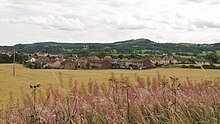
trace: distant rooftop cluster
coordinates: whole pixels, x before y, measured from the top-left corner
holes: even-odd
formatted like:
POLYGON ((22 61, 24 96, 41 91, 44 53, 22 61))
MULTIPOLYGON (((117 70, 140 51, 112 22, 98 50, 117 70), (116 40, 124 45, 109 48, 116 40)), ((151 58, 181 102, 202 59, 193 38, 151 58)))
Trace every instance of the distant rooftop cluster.
POLYGON ((199 58, 194 60, 196 61, 193 62, 189 60, 189 59, 166 55, 162 56, 156 56, 138 59, 136 58, 131 58, 129 59, 125 57, 121 58, 113 58, 110 56, 106 56, 102 58, 95 56, 79 57, 75 56, 71 57, 67 57, 60 53, 58 54, 51 54, 47 53, 37 52, 38 53, 27 54, 30 58, 24 63, 28 64, 33 63, 38 63, 38 68, 45 69, 69 69, 73 70, 80 69, 138 69, 140 70, 153 68, 159 66, 165 66, 171 64, 193 64, 191 63, 202 65, 209 65, 213 64, 213 62, 204 58, 199 58))

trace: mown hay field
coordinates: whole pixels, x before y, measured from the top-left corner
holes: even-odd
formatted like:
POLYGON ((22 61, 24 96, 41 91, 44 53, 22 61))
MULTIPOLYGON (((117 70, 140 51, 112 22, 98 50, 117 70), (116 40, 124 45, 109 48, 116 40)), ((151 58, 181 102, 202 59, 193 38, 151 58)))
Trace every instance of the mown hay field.
POLYGON ((0 64, 0 103, 4 103, 8 101, 11 93, 19 99, 22 90, 26 92, 31 92, 29 85, 41 84, 41 87, 44 89, 48 88, 51 85, 56 86, 63 82, 65 87, 68 87, 69 82, 77 80, 79 84, 83 82, 86 84, 90 79, 99 83, 108 82, 108 80, 111 76, 111 73, 114 72, 115 76, 119 78, 122 74, 124 77, 128 77, 131 83, 135 81, 135 75, 140 77, 145 78, 149 77, 151 79, 159 73, 161 76, 165 76, 169 80, 169 76, 175 76, 179 78, 181 82, 187 81, 188 76, 190 80, 195 82, 203 80, 218 80, 218 77, 220 77, 220 70, 214 70, 192 69, 170 68, 162 68, 146 70, 38 70, 28 69, 20 65, 16 65, 16 76, 12 76, 12 64, 0 64))

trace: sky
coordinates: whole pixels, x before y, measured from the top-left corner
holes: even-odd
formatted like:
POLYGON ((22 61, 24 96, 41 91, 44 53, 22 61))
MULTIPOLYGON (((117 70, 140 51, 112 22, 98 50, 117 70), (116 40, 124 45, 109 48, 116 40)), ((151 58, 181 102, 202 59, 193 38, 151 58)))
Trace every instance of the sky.
POLYGON ((163 43, 166 42, 180 43, 178 42, 197 43, 215 43, 220 42, 220 0, 0 0, 0 45, 12 45, 20 43, 24 44, 29 43, 49 41, 75 43, 80 43, 78 42, 86 43, 91 42, 106 43, 131 39, 144 38, 163 43))

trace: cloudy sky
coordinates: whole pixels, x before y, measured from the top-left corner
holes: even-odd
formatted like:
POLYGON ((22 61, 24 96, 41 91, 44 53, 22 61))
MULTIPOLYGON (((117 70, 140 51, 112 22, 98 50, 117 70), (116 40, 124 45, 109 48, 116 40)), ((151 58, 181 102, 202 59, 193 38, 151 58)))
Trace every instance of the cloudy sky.
POLYGON ((145 38, 158 42, 181 42, 204 43, 213 43, 220 42, 220 0, 0 0, 0 45, 11 45, 21 43, 29 43, 47 41, 70 42, 74 43, 79 42, 112 42, 130 39, 145 38))

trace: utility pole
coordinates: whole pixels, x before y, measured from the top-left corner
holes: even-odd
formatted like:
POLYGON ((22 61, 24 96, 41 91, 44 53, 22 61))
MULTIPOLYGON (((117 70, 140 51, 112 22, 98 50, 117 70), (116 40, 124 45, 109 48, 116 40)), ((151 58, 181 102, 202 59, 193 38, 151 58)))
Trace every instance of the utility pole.
POLYGON ((16 70, 15 65, 15 61, 16 57, 15 59, 16 53, 15 48, 14 50, 13 63, 13 76, 15 76, 15 68, 16 70))

